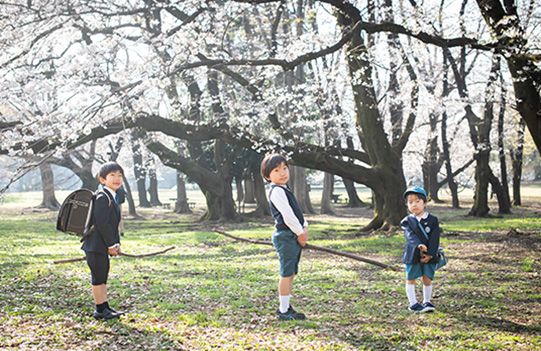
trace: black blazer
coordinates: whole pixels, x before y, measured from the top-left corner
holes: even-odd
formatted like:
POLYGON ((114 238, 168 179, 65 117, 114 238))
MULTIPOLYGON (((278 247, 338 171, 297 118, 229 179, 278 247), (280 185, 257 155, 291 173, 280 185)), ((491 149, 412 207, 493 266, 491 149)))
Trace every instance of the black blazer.
POLYGON ((115 200, 110 192, 105 189, 101 192, 100 192, 93 204, 93 208, 90 226, 95 225, 95 229, 91 235, 85 240, 81 248, 84 251, 100 253, 106 255, 108 254, 108 247, 115 245, 116 243, 120 243, 120 239, 118 227, 120 220, 120 212, 115 200))
POLYGON ((416 248, 421 244, 427 245, 427 254, 433 257, 428 263, 438 263, 437 253, 440 239, 440 231, 438 218, 430 214, 426 219, 421 220, 421 224, 429 237, 428 241, 419 226, 419 222, 416 217, 411 215, 404 218, 401 222, 401 226, 404 231, 404 235, 407 241, 402 259, 403 263, 411 264, 420 263, 420 250, 416 248))

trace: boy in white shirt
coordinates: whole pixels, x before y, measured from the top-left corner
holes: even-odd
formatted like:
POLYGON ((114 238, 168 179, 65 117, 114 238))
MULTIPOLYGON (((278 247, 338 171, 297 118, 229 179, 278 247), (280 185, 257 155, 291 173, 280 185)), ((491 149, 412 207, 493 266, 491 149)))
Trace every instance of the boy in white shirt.
POLYGON ((261 164, 261 174, 271 185, 269 196, 270 208, 275 220, 275 230, 273 234, 273 244, 279 255, 280 267, 279 295, 280 306, 276 313, 278 318, 284 320, 302 320, 307 317, 302 313, 296 312, 290 304, 290 300, 294 277, 298 272, 298 264, 300 260, 302 249, 306 244, 308 237, 308 224, 305 219, 294 195, 287 185, 289 178, 289 166, 285 157, 279 154, 272 154, 265 157, 261 164))

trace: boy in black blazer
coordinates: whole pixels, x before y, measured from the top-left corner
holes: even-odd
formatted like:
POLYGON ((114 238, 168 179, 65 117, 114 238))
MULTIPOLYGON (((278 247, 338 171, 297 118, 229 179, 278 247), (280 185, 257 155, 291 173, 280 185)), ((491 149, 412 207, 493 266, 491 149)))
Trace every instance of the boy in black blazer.
POLYGON ((437 254, 440 237, 440 230, 437 217, 426 212, 427 197, 426 190, 416 186, 405 191, 404 196, 407 206, 412 215, 406 217, 400 222, 406 239, 406 244, 402 260, 406 268, 406 291, 409 301, 409 305, 408 309, 413 312, 431 312, 435 310, 435 306, 431 302, 432 290, 432 285, 438 261, 437 254), (421 278, 423 286, 423 304, 418 303, 415 294, 415 282, 417 278, 421 278))
POLYGON ((120 240, 118 227, 120 220, 120 211, 117 201, 116 190, 122 185, 124 172, 121 166, 114 162, 108 162, 101 166, 98 174, 98 178, 103 187, 103 191, 98 194, 93 204, 92 218, 89 224, 95 228, 88 238, 84 242, 81 249, 85 251, 86 259, 91 272, 92 291, 96 307, 93 317, 97 319, 109 319, 118 318, 121 314, 109 306, 107 295, 107 280, 110 264, 109 259, 109 255, 117 257, 120 252, 120 240))

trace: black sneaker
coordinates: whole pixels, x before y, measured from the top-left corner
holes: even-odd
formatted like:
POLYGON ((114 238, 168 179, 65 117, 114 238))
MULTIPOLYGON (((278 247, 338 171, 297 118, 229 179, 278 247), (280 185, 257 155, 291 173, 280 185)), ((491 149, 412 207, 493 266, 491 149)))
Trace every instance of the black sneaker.
POLYGON ((414 312, 421 312, 423 310, 423 306, 421 304, 417 303, 415 303, 415 304, 408 307, 408 310, 414 312))
POLYGON ((279 308, 276 313, 278 318, 278 319, 285 320, 302 320, 306 319, 306 318, 305 314, 297 312, 291 307, 293 306, 289 306, 288 311, 285 313, 280 312, 279 308))
POLYGON ((116 312, 112 311, 111 310, 106 308, 103 312, 101 312, 95 311, 93 315, 94 318, 98 320, 106 320, 118 318, 120 317, 121 313, 116 312))
POLYGON ((427 302, 423 304, 423 307, 421 311, 420 311, 421 313, 432 312, 436 310, 435 306, 429 302, 427 302))
POLYGON ((115 310, 111 307, 110 306, 106 308, 108 309, 114 314, 118 314, 120 316, 125 314, 125 312, 119 312, 115 310))

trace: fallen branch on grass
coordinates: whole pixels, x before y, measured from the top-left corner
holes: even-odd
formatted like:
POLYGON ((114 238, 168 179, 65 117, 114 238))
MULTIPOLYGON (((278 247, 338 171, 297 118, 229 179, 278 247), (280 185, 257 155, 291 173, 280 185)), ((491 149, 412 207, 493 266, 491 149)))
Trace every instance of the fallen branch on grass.
MULTIPOLYGON (((139 258, 144 257, 153 256, 165 253, 175 248, 175 246, 171 246, 171 247, 165 249, 161 251, 144 254, 130 254, 122 252, 119 252, 119 255, 122 256, 135 258, 139 258)), ((83 257, 78 258, 61 260, 54 261, 54 264, 67 263, 74 262, 83 261, 87 258, 83 257)))
MULTIPOLYGON (((352 259, 381 267, 390 270, 398 272, 401 270, 399 269, 380 262, 365 258, 352 254, 345 252, 324 247, 308 244, 306 244, 302 249, 307 249, 321 251, 329 253, 336 255, 347 257, 352 259)), ((272 242, 260 240, 249 239, 235 236, 231 234, 215 229, 212 230, 217 233, 231 238, 237 240, 247 242, 254 244, 273 246, 272 242)))

